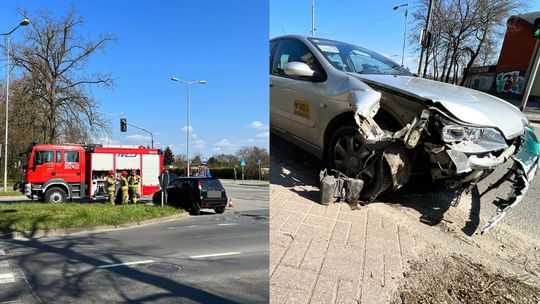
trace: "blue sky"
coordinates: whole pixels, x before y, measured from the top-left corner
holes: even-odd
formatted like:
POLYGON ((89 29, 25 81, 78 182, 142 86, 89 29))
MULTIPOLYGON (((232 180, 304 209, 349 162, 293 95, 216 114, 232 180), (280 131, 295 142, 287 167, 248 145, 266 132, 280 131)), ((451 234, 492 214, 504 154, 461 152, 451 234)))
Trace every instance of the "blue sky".
MULTIPOLYGON (((150 140, 145 133, 129 127, 127 133, 119 133, 119 120, 121 116, 127 118, 128 122, 154 131, 154 141, 163 146, 170 145, 175 153, 186 153, 186 86, 170 80, 172 75, 188 81, 207 80, 207 85, 192 85, 190 120, 192 131, 190 154, 197 151, 207 157, 217 153, 234 153, 239 146, 254 145, 268 148, 268 110, 269 106, 267 64, 268 60, 268 1, 150 1, 10 1, 0 0, 0 32, 8 31, 21 21, 16 8, 27 8, 30 12, 45 8, 58 16, 63 14, 73 5, 86 22, 78 31, 84 36, 96 37, 101 33, 115 33, 119 40, 108 45, 105 52, 97 53, 88 64, 87 70, 112 73, 116 83, 113 90, 94 88, 91 93, 101 104, 100 110, 111 121, 112 131, 109 142, 116 144, 149 144, 150 140)), ((23 28, 13 34, 12 41, 21 41, 23 28)), ((0 75, 5 75, 5 61, 2 57, 0 75)))
MULTIPOLYGON (((392 10, 393 6, 409 3, 408 32, 412 30, 412 12, 417 6, 417 1, 391 0, 364 1, 358 0, 315 0, 315 18, 316 36, 349 42, 381 53, 397 62, 401 62, 404 27, 404 11, 401 9, 397 11, 392 10)), ((310 35, 311 27, 311 0, 270 0, 270 38, 285 34, 293 34, 310 35)), ((418 59, 419 55, 414 53, 414 48, 406 44, 404 65, 416 73, 418 66, 418 59)), ((523 12, 540 11, 540 0, 528 0, 529 8, 523 12)))

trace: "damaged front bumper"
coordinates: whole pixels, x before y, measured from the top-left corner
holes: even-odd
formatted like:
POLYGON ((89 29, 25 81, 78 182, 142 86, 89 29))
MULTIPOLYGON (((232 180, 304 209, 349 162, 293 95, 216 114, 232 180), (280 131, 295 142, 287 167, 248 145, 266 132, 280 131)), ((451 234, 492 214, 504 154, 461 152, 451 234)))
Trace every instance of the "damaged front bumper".
POLYGON ((539 152, 539 145, 538 140, 534 132, 534 128, 526 124, 522 147, 516 154, 512 156, 514 163, 513 167, 501 179, 506 179, 512 181, 512 188, 506 200, 499 203, 496 213, 482 228, 481 232, 485 233, 492 229, 494 226, 504 218, 510 209, 520 203, 528 190, 538 170, 539 152), (512 174, 513 178, 509 179, 512 174))

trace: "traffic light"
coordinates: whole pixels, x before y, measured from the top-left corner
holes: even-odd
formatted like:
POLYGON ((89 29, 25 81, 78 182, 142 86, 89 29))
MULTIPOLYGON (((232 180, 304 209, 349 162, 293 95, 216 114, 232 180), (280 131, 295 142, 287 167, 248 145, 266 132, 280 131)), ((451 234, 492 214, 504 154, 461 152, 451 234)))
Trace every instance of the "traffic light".
POLYGON ((538 39, 540 39, 540 17, 538 20, 537 18, 534 25, 533 36, 534 37, 538 39))
POLYGON ((120 121, 120 131, 123 132, 127 132, 127 119, 123 118, 121 118, 120 121))

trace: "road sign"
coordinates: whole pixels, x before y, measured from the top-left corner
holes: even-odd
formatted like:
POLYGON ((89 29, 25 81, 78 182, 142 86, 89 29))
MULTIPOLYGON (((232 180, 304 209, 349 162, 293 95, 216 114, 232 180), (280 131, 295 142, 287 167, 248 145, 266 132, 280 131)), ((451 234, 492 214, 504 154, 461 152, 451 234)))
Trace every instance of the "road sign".
POLYGON ((205 165, 207 165, 207 159, 205 158, 203 158, 202 164, 205 165))
POLYGON ((240 166, 245 167, 246 165, 246 161, 244 160, 240 160, 240 166))
POLYGON ((263 162, 259 159, 257 159, 256 163, 258 164, 256 165, 261 165, 262 163, 263 162))

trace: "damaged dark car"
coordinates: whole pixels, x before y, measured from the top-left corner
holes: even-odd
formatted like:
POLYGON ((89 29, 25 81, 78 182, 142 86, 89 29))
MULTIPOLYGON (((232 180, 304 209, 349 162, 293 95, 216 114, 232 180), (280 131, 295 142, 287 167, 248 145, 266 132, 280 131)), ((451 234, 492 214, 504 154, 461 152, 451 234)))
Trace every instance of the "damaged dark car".
POLYGON ((503 178, 513 184, 507 199, 498 205, 497 213, 483 226, 482 232, 487 232, 501 220, 509 210, 521 201, 537 171, 539 154, 538 141, 528 120, 517 108, 501 99, 482 92, 458 86, 417 77, 396 63, 375 52, 351 44, 320 38, 297 36, 283 36, 270 40, 270 98, 271 132, 311 153, 351 180, 361 180, 361 190, 355 185, 355 197, 369 202, 385 191, 394 191, 420 176, 427 176, 431 182, 439 182, 459 191, 466 192, 504 163, 511 159, 514 163, 503 178))

